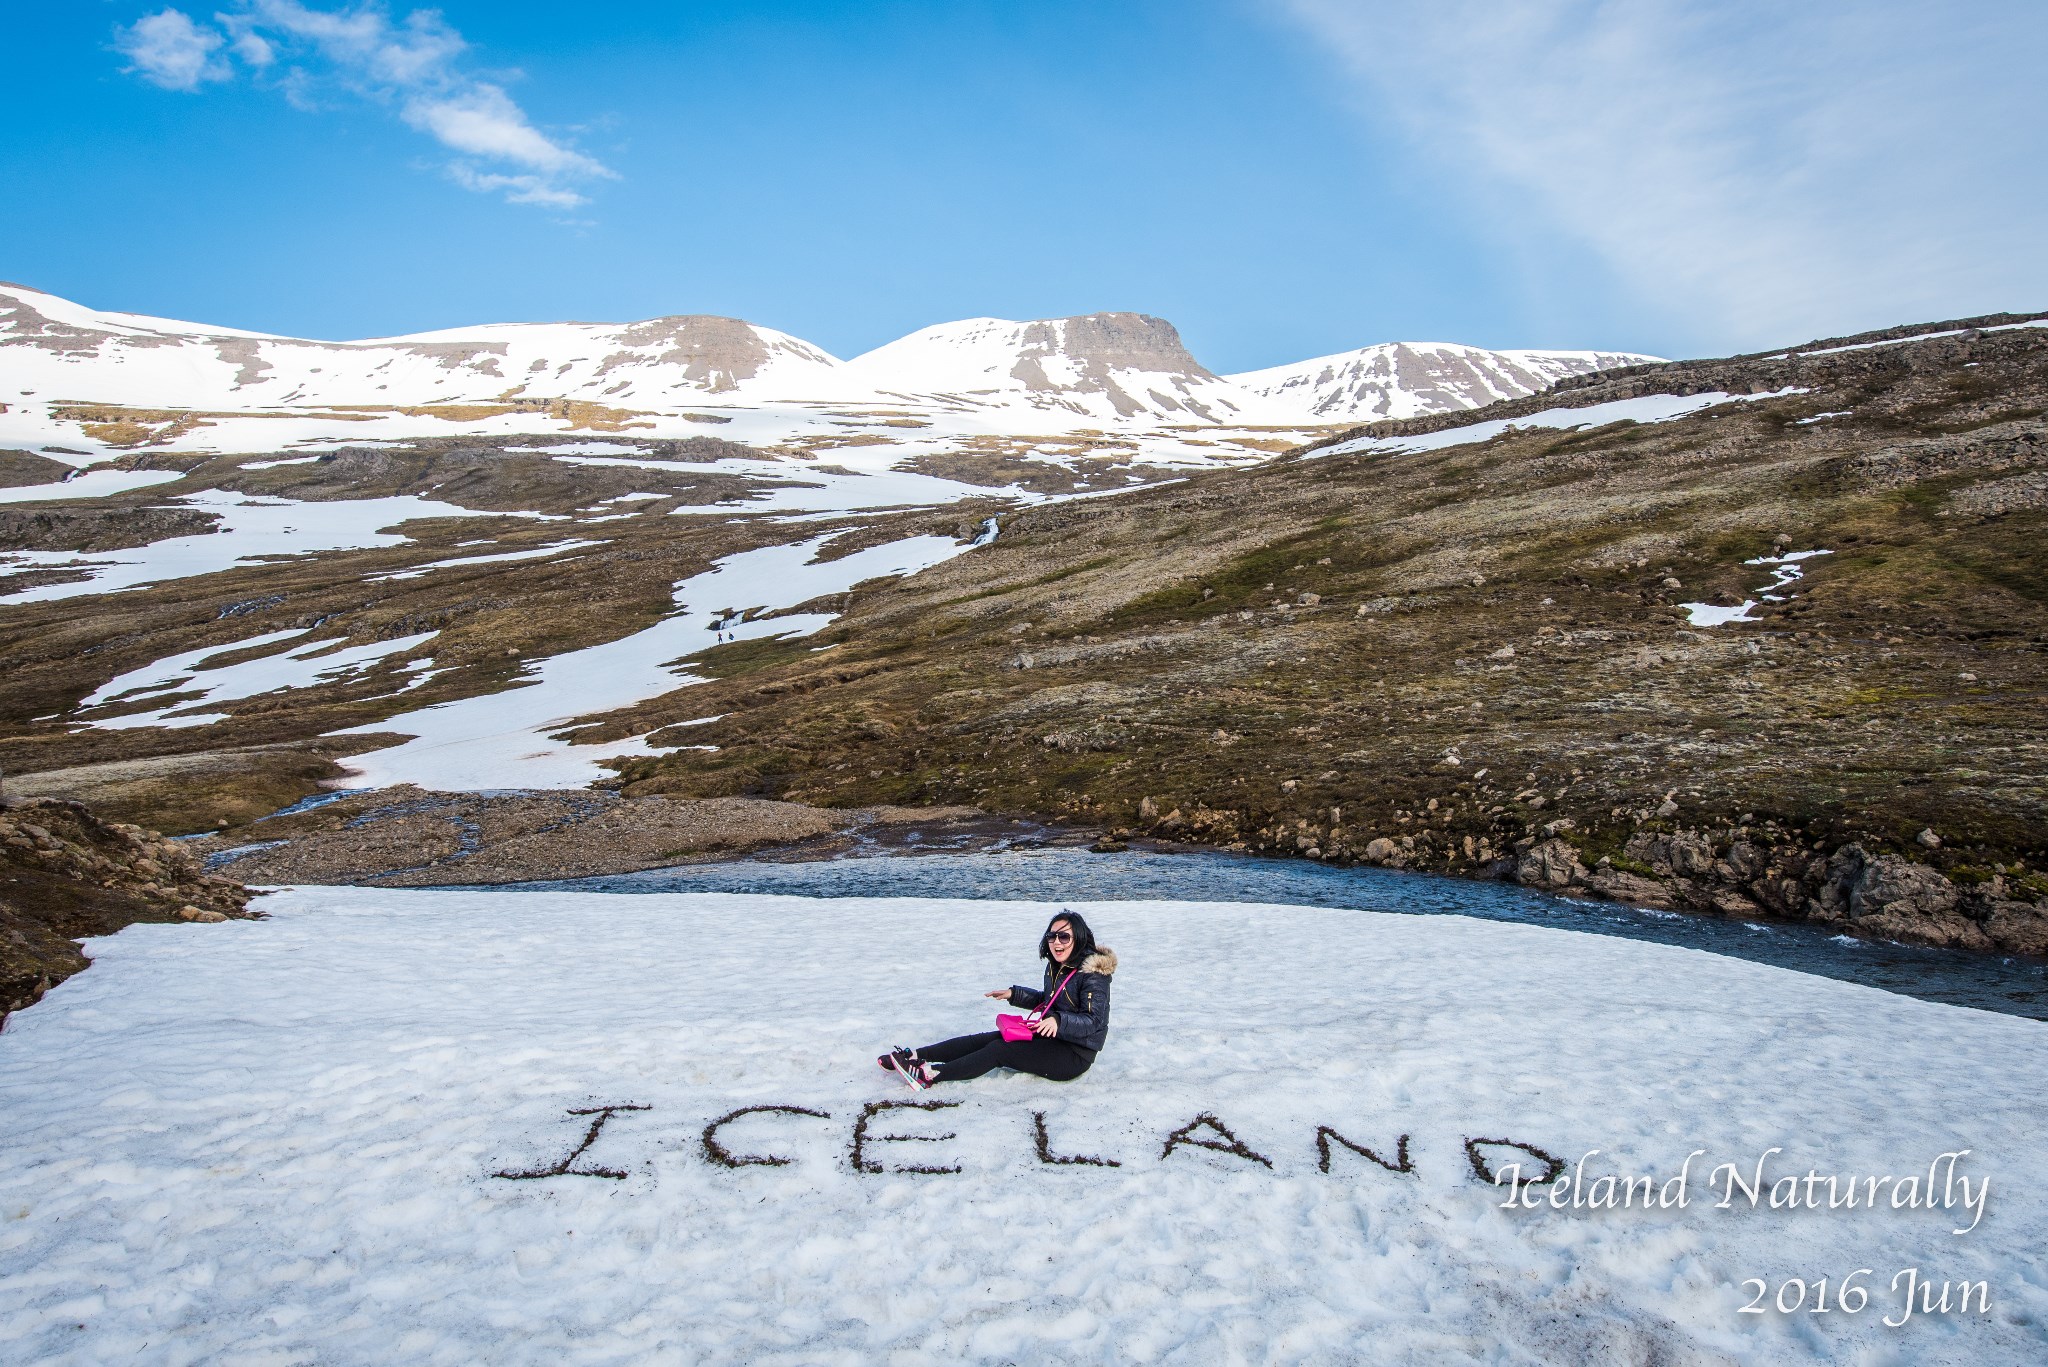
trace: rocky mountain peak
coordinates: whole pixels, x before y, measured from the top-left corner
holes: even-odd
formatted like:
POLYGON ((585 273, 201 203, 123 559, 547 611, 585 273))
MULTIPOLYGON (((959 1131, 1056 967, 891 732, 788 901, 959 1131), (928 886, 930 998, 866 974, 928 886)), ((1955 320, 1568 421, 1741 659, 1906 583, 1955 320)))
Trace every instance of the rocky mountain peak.
POLYGON ((1083 363, 1114 369, 1185 375, 1209 381, 1217 378, 1187 351, 1176 328, 1169 321, 1149 315, 1129 312, 1100 312, 1054 320, 1040 320, 1025 325, 1021 341, 1027 352, 1062 355, 1083 363))

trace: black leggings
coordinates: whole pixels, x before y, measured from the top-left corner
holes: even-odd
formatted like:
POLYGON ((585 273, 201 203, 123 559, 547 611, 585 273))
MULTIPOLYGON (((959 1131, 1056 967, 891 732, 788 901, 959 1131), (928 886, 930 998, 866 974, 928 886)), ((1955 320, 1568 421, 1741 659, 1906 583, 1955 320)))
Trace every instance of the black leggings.
POLYGON ((1076 1079, 1091 1066, 1096 1052, 1062 1040, 1038 1037, 1020 1041, 1005 1041, 1000 1033, 992 1031, 951 1039, 918 1049, 919 1056, 934 1065, 938 1081, 964 1081, 977 1078, 1000 1066, 1062 1082, 1076 1079))

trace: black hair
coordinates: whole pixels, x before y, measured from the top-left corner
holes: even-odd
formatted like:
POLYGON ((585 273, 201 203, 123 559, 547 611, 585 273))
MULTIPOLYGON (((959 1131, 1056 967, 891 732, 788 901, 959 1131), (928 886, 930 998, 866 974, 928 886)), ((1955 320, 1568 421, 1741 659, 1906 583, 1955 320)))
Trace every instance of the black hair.
POLYGON ((1062 920, 1068 923, 1074 935, 1073 951, 1066 963, 1067 967, 1077 969, 1096 949, 1096 943, 1092 931, 1081 915, 1063 909, 1050 920, 1041 938, 1038 954, 1040 958, 1049 962, 1053 961, 1049 940, 1052 926, 1062 920))

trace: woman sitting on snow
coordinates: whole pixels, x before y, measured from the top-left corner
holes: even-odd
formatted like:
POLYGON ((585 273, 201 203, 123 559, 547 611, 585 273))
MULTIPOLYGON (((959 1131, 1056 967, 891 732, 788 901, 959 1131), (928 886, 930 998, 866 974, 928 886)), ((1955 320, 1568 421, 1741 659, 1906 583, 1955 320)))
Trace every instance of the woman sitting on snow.
POLYGON ((1002 1030, 972 1034, 911 1051, 899 1047, 877 1060, 880 1066, 897 1072, 916 1090, 937 1082, 970 1080, 1002 1066, 1057 1081, 1069 1081, 1088 1071, 1106 1038, 1110 1000, 1110 978, 1118 964, 1113 950, 1099 946, 1082 916, 1064 910, 1051 921, 1039 944, 1039 957, 1046 961, 1043 991, 1016 985, 984 994, 1032 1012, 1011 1027, 1023 1038, 1006 1038, 1002 1030))

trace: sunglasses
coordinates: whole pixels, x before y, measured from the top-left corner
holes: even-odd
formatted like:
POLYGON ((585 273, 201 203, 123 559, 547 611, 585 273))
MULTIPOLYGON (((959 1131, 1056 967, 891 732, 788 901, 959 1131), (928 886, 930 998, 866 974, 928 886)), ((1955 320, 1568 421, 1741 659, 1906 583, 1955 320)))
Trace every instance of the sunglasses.
POLYGON ((1071 942, 1074 938, 1073 932, 1069 930, 1049 931, 1046 938, 1049 943, 1062 943, 1071 942))

